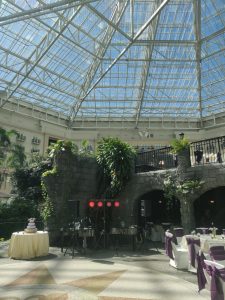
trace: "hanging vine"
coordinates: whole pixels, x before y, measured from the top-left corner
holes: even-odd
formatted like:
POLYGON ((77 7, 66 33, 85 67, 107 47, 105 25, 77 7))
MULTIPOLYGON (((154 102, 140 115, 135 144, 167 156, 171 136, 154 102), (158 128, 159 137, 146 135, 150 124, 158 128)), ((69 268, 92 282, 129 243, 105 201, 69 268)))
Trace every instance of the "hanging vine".
POLYGON ((170 175, 168 175, 164 181, 164 195, 168 202, 172 201, 174 198, 186 195, 190 193, 192 194, 197 190, 198 190, 203 186, 204 182, 198 178, 187 179, 182 181, 180 181, 174 177, 173 177, 170 175))

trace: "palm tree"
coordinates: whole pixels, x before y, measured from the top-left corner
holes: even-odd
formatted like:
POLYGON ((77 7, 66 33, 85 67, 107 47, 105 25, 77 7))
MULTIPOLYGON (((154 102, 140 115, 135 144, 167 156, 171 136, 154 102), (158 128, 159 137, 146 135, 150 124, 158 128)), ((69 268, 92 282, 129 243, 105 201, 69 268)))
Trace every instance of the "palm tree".
POLYGON ((2 128, 0 128, 0 166, 2 166, 5 161, 7 156, 7 152, 10 150, 11 142, 11 138, 12 136, 16 136, 18 135, 17 131, 13 130, 10 130, 8 131, 2 128))
POLYGON ((8 168, 17 169, 23 166, 24 166, 26 160, 26 156, 24 152, 24 148, 20 145, 15 144, 11 141, 11 137, 16 136, 18 136, 18 132, 14 130, 10 130, 8 131, 2 128, 0 128, 0 168, 1 166, 0 173, 0 186, 5 180, 7 176, 7 170, 8 168))

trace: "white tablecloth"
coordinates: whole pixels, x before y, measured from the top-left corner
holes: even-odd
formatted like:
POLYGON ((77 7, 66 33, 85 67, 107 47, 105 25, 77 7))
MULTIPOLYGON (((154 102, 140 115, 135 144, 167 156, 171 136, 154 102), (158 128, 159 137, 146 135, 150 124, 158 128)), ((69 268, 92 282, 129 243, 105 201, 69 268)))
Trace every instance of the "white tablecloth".
MULTIPOLYGON (((200 238, 200 244, 201 250, 205 253, 209 253, 209 250, 211 246, 219 246, 221 245, 225 247, 225 239, 221 239, 223 238, 220 236, 216 236, 216 238, 212 238, 211 235, 200 235, 200 237, 194 235, 191 237, 194 237, 196 239, 200 238)), ((181 242, 181 247, 187 249, 187 247, 186 236, 183 236, 181 242)), ((189 236, 190 238, 190 235, 189 236)))
POLYGON ((48 254, 49 246, 49 239, 48 232, 38 231, 36 233, 14 232, 11 237, 8 253, 9 257, 13 258, 22 259, 27 259, 42 256, 44 256, 48 254))

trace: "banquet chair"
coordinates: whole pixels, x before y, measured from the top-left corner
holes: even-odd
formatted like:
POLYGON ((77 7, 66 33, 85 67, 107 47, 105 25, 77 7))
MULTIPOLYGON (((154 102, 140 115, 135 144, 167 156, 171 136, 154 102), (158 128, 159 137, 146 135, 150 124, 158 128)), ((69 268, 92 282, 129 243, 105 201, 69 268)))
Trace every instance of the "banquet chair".
POLYGON ((184 229, 180 227, 181 228, 175 228, 173 229, 175 237, 176 237, 178 245, 179 243, 180 245, 183 235, 184 237, 184 229))
POLYGON ((210 285, 211 300, 220 300, 224 299, 225 300, 225 269, 224 265, 218 263, 213 261, 205 260, 204 261, 206 269, 205 267, 205 269, 208 276, 209 277, 210 285))
POLYGON ((206 271, 206 266, 204 260, 205 262, 206 258, 204 254, 200 248, 199 250, 196 254, 197 268, 197 277, 199 293, 202 289, 207 288, 205 289, 209 290, 210 284, 210 278, 207 272, 206 271))
POLYGON ((190 236, 186 236, 186 238, 188 249, 188 271, 195 273, 197 273, 197 262, 196 258, 197 254, 200 249, 200 240, 199 238, 195 238, 190 236))
POLYGON ((169 256, 170 260, 169 264, 173 267, 177 269, 187 269, 188 265, 188 252, 186 249, 182 248, 175 243, 177 243, 175 238, 173 234, 167 231, 165 234, 165 240, 166 254, 169 256))

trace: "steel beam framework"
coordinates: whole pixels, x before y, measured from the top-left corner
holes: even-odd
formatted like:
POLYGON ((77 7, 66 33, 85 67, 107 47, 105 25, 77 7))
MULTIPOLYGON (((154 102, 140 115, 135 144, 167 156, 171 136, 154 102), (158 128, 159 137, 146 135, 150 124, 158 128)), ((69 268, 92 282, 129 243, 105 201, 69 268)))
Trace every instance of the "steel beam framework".
POLYGON ((198 117, 201 126, 205 126, 204 118, 207 115, 225 111, 225 92, 224 87, 225 69, 223 56, 225 51, 224 44, 225 30, 223 16, 225 9, 218 3, 211 0, 197 0, 145 0, 56 0, 52 1, 38 0, 27 5, 29 1, 4 0, 0 9, 0 89, 8 94, 1 102, 0 108, 15 98, 19 101, 25 100, 42 105, 46 108, 50 107, 59 112, 65 113, 70 121, 70 126, 76 127, 75 121, 91 118, 100 119, 105 117, 110 124, 118 116, 132 120, 135 128, 147 117, 170 116, 185 118, 185 112, 188 116, 198 117), (212 24, 215 24, 208 35, 205 30, 212 24), (149 18, 154 9, 154 14, 149 18))

